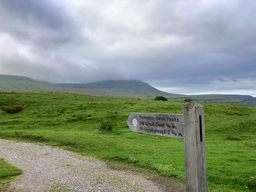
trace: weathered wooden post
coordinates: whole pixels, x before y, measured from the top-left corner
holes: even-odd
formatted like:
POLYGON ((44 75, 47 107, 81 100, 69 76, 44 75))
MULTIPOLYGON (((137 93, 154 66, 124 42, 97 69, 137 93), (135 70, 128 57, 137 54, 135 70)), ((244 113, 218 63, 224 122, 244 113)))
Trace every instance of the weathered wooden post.
POLYGON ((130 129, 135 132, 178 138, 184 138, 185 157, 186 175, 186 192, 207 192, 206 158, 205 149, 205 134, 204 111, 202 105, 192 102, 185 106, 183 110, 184 114, 172 114, 142 113, 131 113, 128 118, 127 123, 130 129))
POLYGON ((192 102, 184 107, 184 138, 185 156, 186 178, 186 192, 207 192, 207 185, 206 164, 205 141, 205 130, 204 111, 202 106, 194 102, 192 102))

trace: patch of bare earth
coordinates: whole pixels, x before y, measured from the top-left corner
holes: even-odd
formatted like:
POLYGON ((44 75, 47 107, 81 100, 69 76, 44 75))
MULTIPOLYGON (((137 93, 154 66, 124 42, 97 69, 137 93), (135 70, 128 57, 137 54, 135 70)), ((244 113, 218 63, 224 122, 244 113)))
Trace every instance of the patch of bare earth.
POLYGON ((14 165, 23 170, 23 175, 13 182, 7 192, 54 192, 58 191, 63 192, 73 191, 82 192, 94 192, 98 191, 107 192, 138 191, 154 192, 163 191, 185 191, 184 185, 174 180, 167 179, 165 180, 163 176, 157 178, 127 170, 114 169, 103 162, 94 158, 82 156, 78 154, 50 146, 5 140, 0 140, 0 158, 6 159, 9 163, 14 165))

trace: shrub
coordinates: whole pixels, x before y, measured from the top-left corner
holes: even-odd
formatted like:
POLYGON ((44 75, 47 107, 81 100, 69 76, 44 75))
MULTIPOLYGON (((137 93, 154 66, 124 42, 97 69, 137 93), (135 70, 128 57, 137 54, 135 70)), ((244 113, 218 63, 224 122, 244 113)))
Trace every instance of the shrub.
POLYGON ((184 102, 191 102, 193 100, 189 98, 186 99, 184 99, 184 102))
POLYGON ((112 132, 113 131, 113 127, 112 127, 111 123, 107 122, 101 122, 101 123, 98 129, 98 132, 102 133, 107 132, 112 132))
POLYGON ((169 100, 165 97, 163 96, 157 96, 154 98, 154 100, 167 101, 169 100))
POLYGON ((16 105, 14 106, 6 106, 2 107, 2 111, 5 111, 7 113, 11 113, 12 114, 17 113, 21 111, 26 107, 21 105, 16 105))

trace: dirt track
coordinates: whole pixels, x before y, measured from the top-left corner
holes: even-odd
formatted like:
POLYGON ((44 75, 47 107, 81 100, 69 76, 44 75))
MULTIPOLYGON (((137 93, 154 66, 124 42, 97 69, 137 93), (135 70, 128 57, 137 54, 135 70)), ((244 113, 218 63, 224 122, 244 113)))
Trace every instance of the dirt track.
POLYGON ((185 190, 184 184, 180 183, 175 180, 162 177, 157 177, 158 182, 153 182, 152 177, 131 171, 127 170, 114 169, 103 162, 94 158, 82 156, 78 154, 54 147, 43 145, 5 140, 0 139, 0 158, 7 160, 10 164, 14 165, 23 170, 23 175, 18 177, 16 181, 12 183, 7 192, 66 192, 70 191, 85 192, 96 192, 100 191, 104 192, 139 191, 154 192, 165 191, 180 192, 185 190))
POLYGON ((161 191, 158 185, 140 175, 130 171, 114 170, 110 168, 103 162, 90 157, 86 157, 67 151, 58 148, 42 145, 4 140, 0 140, 0 157, 5 159, 10 163, 22 169, 24 173, 18 180, 12 184, 8 191, 26 192, 57 191, 107 191, 111 192, 118 191, 161 191))

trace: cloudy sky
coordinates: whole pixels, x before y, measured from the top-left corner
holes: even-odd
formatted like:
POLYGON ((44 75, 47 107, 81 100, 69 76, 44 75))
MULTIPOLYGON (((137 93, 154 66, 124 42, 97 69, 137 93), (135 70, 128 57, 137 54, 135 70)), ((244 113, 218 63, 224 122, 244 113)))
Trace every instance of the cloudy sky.
POLYGON ((39 80, 54 82, 88 82, 112 79, 133 79, 145 81, 163 90, 175 93, 215 93, 248 94, 256 96, 256 0, 250 0, 171 0, 52 0, 0 0, 0 74, 10 74, 27 76, 39 80))

